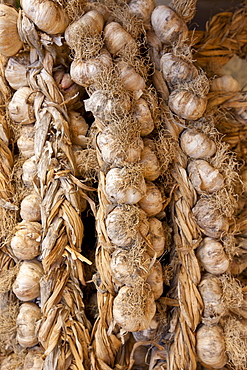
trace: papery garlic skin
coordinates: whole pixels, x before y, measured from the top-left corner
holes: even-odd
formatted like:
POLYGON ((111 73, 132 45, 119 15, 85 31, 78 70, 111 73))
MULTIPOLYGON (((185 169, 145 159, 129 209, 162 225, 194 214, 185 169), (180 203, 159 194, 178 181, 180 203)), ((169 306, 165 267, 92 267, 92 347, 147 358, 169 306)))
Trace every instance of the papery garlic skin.
POLYGON ((150 134, 153 131, 154 127, 154 122, 148 104, 146 100, 142 98, 139 98, 139 99, 135 101, 134 112, 133 110, 133 115, 141 125, 140 130, 140 135, 142 136, 146 136, 150 134))
POLYGON ((22 127, 20 131, 20 136, 17 141, 17 146, 19 150, 21 155, 25 158, 30 158, 35 155, 34 148, 34 143, 35 129, 34 125, 26 125, 22 127))
POLYGON ((156 7, 152 13, 151 18, 151 23, 154 30, 156 34, 162 43, 171 45, 171 44, 184 41, 188 35, 188 29, 184 21, 169 7, 164 5, 161 5, 156 7))
POLYGON ((187 169, 189 176, 191 182, 193 186, 199 194, 208 193, 213 193, 223 188, 224 186, 224 178, 222 174, 216 169, 210 165, 207 161, 203 160, 192 160, 188 165, 187 169))
POLYGON ((152 257, 156 254, 157 259, 159 257, 164 253, 166 240, 165 236, 165 232, 163 227, 162 222, 155 217, 150 217, 149 220, 149 232, 147 236, 147 238, 150 244, 150 248, 148 248, 148 252, 152 257))
POLYGON ((131 287, 124 286, 119 290, 118 294, 115 298, 113 304, 113 317, 115 322, 125 331, 130 332, 144 330, 149 327, 156 310, 156 306, 153 294, 150 290, 150 288, 148 288, 144 285, 142 288, 142 295, 140 295, 140 288, 136 293, 135 288, 131 287))
POLYGON ((115 55, 122 51, 127 45, 130 49, 135 49, 136 47, 136 42, 132 36, 117 22, 110 22, 105 26, 104 31, 104 38, 107 50, 112 54, 115 55))
POLYGON ((65 10, 56 3, 50 0, 43 1, 41 0, 21 0, 21 6, 23 10, 29 19, 41 30, 51 35, 56 34, 63 33, 68 25, 69 23, 69 19, 67 14, 65 10))
POLYGON ((131 178, 131 170, 130 172, 124 168, 113 168, 106 174, 106 184, 105 189, 108 200, 115 204, 115 203, 122 204, 135 204, 139 202, 141 198, 145 195, 146 191, 146 184, 143 176, 140 172, 138 175, 137 173, 134 184, 131 178))
POLYGON ((40 254, 41 235, 42 229, 42 225, 37 222, 30 222, 22 221, 16 225, 16 230, 15 234, 11 240, 10 244, 13 252, 15 256, 19 259, 26 260, 30 260, 36 257, 40 254))
POLYGON ((154 264, 151 268, 146 280, 147 283, 149 284, 154 295, 154 299, 157 300, 163 293, 163 275, 162 266, 161 264, 157 259, 154 264))
POLYGON ((210 81, 210 90, 213 91, 225 91, 223 92, 229 91, 236 92, 240 91, 240 86, 237 80, 235 79, 230 75, 223 75, 223 76, 215 78, 210 81))
POLYGON ((30 64, 30 56, 28 52, 22 52, 17 55, 12 57, 8 59, 7 65, 5 69, 5 77, 11 87, 15 90, 17 90, 22 87, 27 86, 28 86, 27 75, 28 67, 30 64))
POLYGON ((24 261, 21 263, 19 271, 15 280, 13 284, 13 291, 17 298, 21 301, 30 301, 40 296, 40 280, 43 275, 43 270, 41 262, 34 260, 30 261, 24 261))
POLYGON ((18 33, 17 24, 18 17, 18 13, 16 9, 6 4, 0 4, 0 54, 1 54, 7 57, 14 56, 21 49, 23 45, 18 33))
POLYGON ((160 164, 157 157, 155 153, 150 147, 149 145, 144 145, 144 147, 141 153, 140 163, 143 167, 143 174, 145 179, 149 181, 153 181, 157 179, 160 175, 161 173, 160 164))
POLYGON ((183 151, 189 156, 195 159, 201 159, 209 157, 211 157, 215 154, 216 150, 216 145, 214 141, 210 139, 207 135, 202 132, 198 131, 194 129, 188 129, 184 131, 183 131, 180 138, 180 144, 183 151))
POLYGON ((22 199, 20 206, 20 214, 23 220, 32 222, 35 221, 40 221, 41 219, 41 199, 39 195, 33 192, 22 199))
POLYGON ((170 95, 168 100, 168 104, 171 110, 178 115, 178 116, 187 120, 196 120, 202 117, 206 109, 207 104, 207 100, 205 97, 201 97, 197 95, 191 91, 180 89, 182 90, 174 90, 170 95))
POLYGON ((202 325, 197 331, 196 335, 196 339, 197 343, 196 342, 197 355, 202 363, 213 368, 217 369, 221 369, 226 365, 227 361, 226 348, 224 338, 223 330, 219 325, 212 326, 202 325))
POLYGON ((207 272, 217 275, 223 274, 228 270, 229 266, 229 260, 225 252, 222 244, 218 241, 212 238, 206 237, 199 246, 196 251, 197 257, 203 267, 207 272))
POLYGON ((219 238, 227 232, 229 228, 229 222, 228 218, 221 214, 219 210, 210 205, 207 198, 202 198, 198 200, 198 201, 194 207, 193 206, 192 212, 196 221, 198 225, 201 229, 204 234, 210 237, 215 238, 219 238))
POLYGON ((146 185, 146 193, 139 202, 140 207, 149 215, 147 216, 154 216, 161 212, 163 208, 163 200, 162 195, 158 187, 153 183, 147 180, 146 185))
POLYGON ((19 88, 14 94, 9 104, 8 109, 10 117, 13 121, 18 123, 25 124, 30 124, 35 122, 35 116, 34 112, 33 103, 35 96, 34 92, 33 91, 30 87, 26 86, 19 88))
POLYGON ((36 329, 37 321, 41 320, 41 309, 34 303, 28 302, 24 303, 20 306, 20 310, 16 320, 17 328, 17 338, 16 336, 17 341, 21 346, 25 348, 32 347, 38 343, 38 339, 36 329))
POLYGON ((130 246, 136 241, 138 237, 141 238, 147 236, 149 229, 149 222, 147 217, 144 211, 134 206, 130 205, 125 205, 121 206, 117 206, 110 212, 106 218, 106 226, 107 234, 111 241, 117 246, 125 248, 130 246))

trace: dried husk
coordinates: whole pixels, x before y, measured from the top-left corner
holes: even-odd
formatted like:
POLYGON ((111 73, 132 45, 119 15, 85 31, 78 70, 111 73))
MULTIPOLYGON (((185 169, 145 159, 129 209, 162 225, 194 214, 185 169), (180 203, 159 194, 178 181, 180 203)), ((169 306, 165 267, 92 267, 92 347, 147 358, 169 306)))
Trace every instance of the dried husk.
POLYGON ((30 260, 36 257, 40 254, 40 249, 42 230, 42 225, 37 222, 29 222, 23 221, 17 224, 15 230, 15 234, 11 241, 11 247, 14 254, 18 259, 25 260, 30 260))
POLYGON ((10 58, 8 60, 5 70, 5 77, 10 86, 15 90, 17 90, 22 87, 27 86, 28 86, 28 82, 27 77, 28 67, 30 64, 30 56, 29 52, 22 52, 17 54, 17 55, 10 58))
POLYGON ((32 347, 37 344, 38 344, 38 340, 36 327, 37 323, 41 318, 42 314, 41 315, 41 310, 35 303, 27 302, 21 305, 20 308, 19 313, 16 320, 17 328, 17 338, 16 336, 17 341, 21 346, 25 348, 32 347))
POLYGON ((209 157, 211 157, 215 154, 216 150, 216 146, 215 142, 208 137, 205 133, 198 131, 195 129, 187 129, 182 132, 180 139, 180 144, 183 151, 189 156, 195 159, 201 159, 209 157))
POLYGON ((7 57, 14 56, 21 49, 23 45, 18 33, 17 25, 18 13, 16 9, 6 4, 0 4, 0 54, 1 54, 7 57))
POLYGON ((19 271, 17 275, 16 279, 13 284, 13 291, 17 297, 21 301, 30 301, 40 296, 40 280, 43 275, 43 270, 41 262, 34 260, 29 261, 24 261, 21 263, 19 271))
POLYGON ((212 238, 206 237, 199 246, 196 251, 196 255, 202 266, 207 272, 217 275, 223 274, 228 270, 229 266, 229 260, 225 252, 222 244, 218 241, 212 238))

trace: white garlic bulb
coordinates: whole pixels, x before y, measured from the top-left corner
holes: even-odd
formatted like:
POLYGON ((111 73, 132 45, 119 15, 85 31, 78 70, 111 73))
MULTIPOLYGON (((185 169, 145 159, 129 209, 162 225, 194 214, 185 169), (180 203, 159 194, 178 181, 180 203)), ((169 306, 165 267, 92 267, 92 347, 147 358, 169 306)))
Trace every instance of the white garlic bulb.
POLYGON ((121 287, 117 295, 114 300, 113 305, 113 317, 115 322, 125 331, 130 332, 144 330, 150 326, 151 321, 154 316, 156 310, 156 306, 153 294, 150 290, 150 288, 145 285, 140 286, 142 287, 129 287, 125 286, 121 287))
POLYGON ((41 235, 42 229, 42 225, 37 222, 32 222, 22 221, 16 225, 16 231, 14 236, 11 240, 11 247, 14 254, 18 259, 26 260, 30 260, 36 257, 40 254, 41 235))
POLYGON ((204 269, 209 272, 217 275, 222 274, 226 272, 229 266, 229 260, 225 252, 222 244, 218 241, 212 238, 206 237, 199 246, 196 251, 197 257, 204 269))
POLYGON ((208 137, 205 133, 198 131, 194 129, 187 129, 182 132, 180 139, 180 142, 182 150, 189 156, 195 159, 200 159, 204 158, 211 157, 215 154, 216 150, 216 146, 215 142, 208 137))
POLYGON ((145 87, 146 86, 144 78, 139 74, 135 71, 135 69, 123 61, 121 61, 117 63, 117 68, 119 72, 120 77, 126 90, 133 92, 133 95, 135 99, 139 99, 142 94, 145 87))
POLYGON ((230 75, 223 75, 223 76, 216 78, 212 79, 210 83, 210 90, 213 91, 222 91, 226 92, 229 91, 236 92, 240 91, 240 87, 238 81, 235 79, 230 75))
POLYGON ((197 330, 196 337, 196 343, 197 355, 200 361, 207 366, 211 367, 215 369, 220 369, 224 367, 227 362, 226 347, 224 339, 223 329, 219 325, 211 326, 203 325, 197 330))
POLYGON ((222 215, 220 211, 211 205, 209 203, 207 198, 200 198, 192 210, 195 219, 198 225, 204 234, 210 237, 215 238, 219 238, 227 232, 229 228, 229 222, 228 218, 222 215))
POLYGON ((42 1, 44 0, 21 0, 21 6, 27 17, 41 30, 51 35, 56 34, 63 33, 68 25, 69 23, 69 19, 67 14, 65 10, 60 6, 58 2, 54 2, 50 0, 42 1))
POLYGON ((227 314, 228 310, 223 299, 223 292, 221 283, 220 279, 216 276, 207 272, 202 278, 200 283, 198 286, 199 291, 203 300, 204 307, 203 311, 204 323, 208 322, 209 324, 218 323, 221 317, 227 314))
POLYGON ((196 67, 189 61, 179 56, 177 56, 172 53, 164 53, 160 60, 160 65, 163 75, 164 79, 166 80, 168 84, 172 86, 188 81, 192 80, 198 75, 198 71, 196 67))
POLYGON ((81 86, 87 87, 91 85, 100 73, 104 71, 109 70, 113 68, 113 64, 112 59, 110 54, 107 50, 103 49, 98 55, 89 59, 85 60, 79 58, 75 58, 72 62, 70 66, 70 72, 72 80, 76 83, 81 86))
POLYGON ((120 247, 127 247, 133 244, 138 238, 147 236, 149 229, 149 222, 147 217, 144 211, 137 207, 132 205, 119 205, 114 208, 108 215, 106 219, 106 227, 108 236, 114 244, 120 247))
POLYGON ((17 25, 18 13, 16 9, 6 4, 0 4, 0 54, 1 54, 7 57, 15 55, 21 49, 23 45, 18 33, 17 25))
POLYGON ((151 246, 148 250, 149 255, 153 257, 156 253, 157 258, 161 256, 164 252, 166 240, 165 236, 165 232, 163 227, 162 222, 155 217, 151 217, 150 219, 149 217, 149 231, 147 237, 148 241, 150 242, 151 246))
POLYGON ((162 195, 158 187, 153 183, 147 180, 146 185, 146 192, 145 196, 143 196, 139 202, 140 207, 149 215, 147 216, 154 216, 161 212, 163 208, 163 200, 162 195))
POLYGON ((44 357, 44 351, 40 348, 42 347, 34 347, 29 349, 27 354, 25 357, 23 366, 25 370, 43 370, 44 362, 43 355, 44 357))
POLYGON ((145 179, 151 181, 153 181, 159 177, 161 173, 160 165, 157 157, 155 153, 151 148, 149 145, 144 145, 144 147, 141 153, 141 155, 140 162, 143 168, 143 174, 145 179))
POLYGON ((222 174, 216 169, 210 165, 207 161, 201 159, 197 160, 194 160, 189 163, 187 169, 189 176, 191 182, 193 186, 199 194, 208 193, 212 193, 217 191, 223 188, 224 184, 224 178, 222 174))
POLYGON ((87 140, 86 136, 89 126, 86 121, 80 113, 75 111, 70 111, 69 113, 69 117, 70 119, 69 124, 70 136, 72 144, 77 145, 79 145, 86 148, 87 144, 88 140, 87 140))
POLYGON ((152 260, 150 256, 146 253, 141 254, 143 255, 136 256, 133 258, 130 254, 130 252, 126 250, 116 249, 113 253, 111 257, 110 267, 111 267, 113 281, 118 285, 135 286, 138 279, 145 280, 148 276, 152 260))
POLYGON ((33 156, 34 156, 34 144, 35 130, 35 126, 33 125, 26 125, 22 127, 20 131, 20 136, 17 141, 17 146, 19 150, 21 155, 25 158, 29 158, 33 156))
POLYGON ((141 125, 140 130, 141 130, 140 135, 142 136, 146 136, 150 134, 153 131, 154 127, 154 122, 148 104, 146 100, 142 98, 137 99, 135 102, 133 114, 133 115, 141 125))
POLYGON ((41 219, 41 200, 40 196, 36 193, 32 193, 24 197, 20 205, 20 214, 23 220, 32 222, 35 221, 40 221, 41 219))
POLYGON ((37 164, 35 158, 35 156, 33 156, 29 158, 23 163, 22 169, 23 173, 22 174, 22 180, 26 187, 31 187, 34 185, 32 184, 38 185, 38 181, 37 174, 38 170, 37 169, 37 164))
POLYGON ((183 41, 187 38, 188 34, 188 29, 184 21, 169 7, 164 5, 161 5, 156 7, 152 13, 151 18, 151 23, 154 30, 156 34, 162 43, 171 45, 183 41))
POLYGON ((17 328, 17 338, 16 336, 17 341, 21 346, 25 348, 32 347, 37 344, 38 344, 38 340, 36 328, 37 323, 41 318, 41 310, 35 303, 27 302, 28 303, 23 303, 20 307, 19 313, 16 320, 17 328))
POLYGON ((206 109, 207 103, 207 98, 198 95, 191 91, 182 89, 180 90, 174 90, 170 95, 168 100, 168 104, 171 110, 175 113, 180 117, 189 120, 196 120, 202 117, 206 109))
POLYGON ((154 295, 154 299, 157 300, 163 293, 163 275, 162 266, 161 264, 157 259, 154 264, 151 268, 146 280, 146 281, 151 287, 151 289, 154 295))
POLYGON ((40 280, 43 275, 43 270, 41 262, 34 260, 29 261, 23 261, 20 267, 19 271, 15 280, 13 284, 13 291, 19 300, 24 301, 30 301, 40 296, 40 280))
POLYGON ((144 23, 147 27, 150 22, 152 11, 154 10, 155 6, 155 1, 153 0, 148 0, 150 1, 144 0, 130 0, 129 5, 128 3, 130 13, 134 14, 137 18, 141 19, 144 23))
POLYGON ((9 104, 8 109, 10 117, 12 120, 18 123, 25 124, 30 124, 34 122, 35 122, 35 118, 33 104, 36 95, 30 87, 26 86, 19 88, 14 94, 9 104))
POLYGON ((115 165, 124 163, 132 163, 136 162, 140 159, 142 151, 144 146, 143 141, 139 135, 138 131, 128 128, 128 131, 123 130, 119 130, 119 123, 116 125, 112 124, 105 127, 102 132, 97 135, 97 144, 101 152, 101 156, 104 162, 115 165))
POLYGON ((134 204, 139 202, 141 198, 143 198, 146 192, 146 184, 143 176, 141 172, 135 171, 137 170, 133 168, 122 167, 124 168, 113 168, 107 173, 106 178, 106 182, 105 189, 108 200, 113 203, 124 204, 134 204))
POLYGON ((136 49, 136 42, 132 36, 117 22, 110 22, 105 26, 104 31, 104 38, 107 50, 112 54, 115 55, 122 51, 127 45, 130 49, 136 49))
POLYGON ((5 69, 5 77, 11 87, 15 90, 17 90, 22 87, 27 86, 28 86, 27 75, 28 67, 30 64, 30 54, 27 52, 23 52, 21 53, 17 53, 19 54, 8 59, 7 65, 5 69))

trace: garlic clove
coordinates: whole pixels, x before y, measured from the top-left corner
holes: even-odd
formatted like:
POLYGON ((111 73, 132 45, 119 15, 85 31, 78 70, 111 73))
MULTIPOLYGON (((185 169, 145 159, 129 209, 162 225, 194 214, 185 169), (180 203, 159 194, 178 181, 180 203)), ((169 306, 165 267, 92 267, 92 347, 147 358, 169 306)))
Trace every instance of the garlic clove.
POLYGON ((10 117, 13 121, 18 123, 25 124, 30 124, 34 122, 35 122, 35 117, 33 105, 34 101, 36 95, 30 87, 26 86, 19 88, 14 94, 9 104, 8 109, 10 117))
POLYGON ((28 67, 30 64, 30 56, 29 52, 24 52, 20 53, 17 53, 19 54, 8 59, 7 65, 5 69, 5 77, 11 87, 15 90, 17 90, 22 87, 27 86, 28 86, 27 75, 28 67))
POLYGON ((228 270, 229 266, 229 260, 225 252, 222 244, 218 241, 212 238, 206 237, 199 246, 196 251, 196 254, 198 259, 205 270, 213 274, 219 275, 224 273, 228 270))
POLYGON ((26 125, 22 127, 20 131, 20 136, 17 141, 17 146, 19 150, 21 155, 25 158, 30 158, 34 156, 34 142, 35 130, 35 126, 33 125, 26 125))
POLYGON ((35 221, 40 221, 41 219, 41 200, 40 196, 36 193, 32 193, 23 198, 20 205, 20 214, 23 220, 32 222, 35 221))
POLYGON ((42 225, 37 222, 29 222, 23 221, 17 225, 15 234, 10 243, 12 250, 14 254, 18 259, 25 260, 30 260, 36 257, 40 254, 40 249, 42 230, 42 225))
POLYGON ((144 147, 141 153, 140 163, 143 167, 143 174, 145 179, 149 181, 153 181, 155 180, 160 176, 161 172, 160 165, 157 157, 155 153, 150 147, 149 145, 144 145, 144 147))
POLYGON ((135 50, 137 47, 136 42, 132 36, 117 22, 110 22, 105 26, 104 31, 104 36, 105 44, 107 49, 111 54, 115 55, 122 51, 123 49, 127 47, 127 45, 130 50, 135 50))
POLYGON ((47 33, 53 35, 58 34, 64 32, 69 23, 69 19, 67 14, 65 10, 60 6, 58 2, 54 2, 50 0, 43 1, 41 0, 21 0, 21 6, 27 17, 41 30, 47 33))
POLYGON ((216 78, 212 79, 210 82, 210 90, 213 91, 222 91, 226 92, 229 91, 236 92, 240 91, 240 87, 238 81, 235 79, 230 75, 223 75, 223 76, 216 78))
POLYGON ((178 115, 178 116, 187 120, 196 120, 202 117, 206 109, 207 103, 207 98, 198 96, 193 91, 183 90, 174 90, 170 95, 168 100, 168 104, 171 110, 178 115))
POLYGON ((28 303, 23 303, 20 307, 19 313, 16 320, 17 328, 17 338, 16 336, 17 341, 21 346, 25 348, 32 347, 38 343, 37 331, 36 329, 37 323, 41 318, 41 310, 35 303, 27 302, 28 303))
POLYGON ((185 23, 172 9, 167 6, 163 5, 159 5, 153 10, 151 17, 151 23, 154 31, 162 43, 170 45, 176 43, 184 41, 188 35, 188 29, 185 23))
POLYGON ((210 165, 207 161, 199 159, 200 160, 194 160, 189 163, 187 169, 189 176, 191 182, 193 186, 199 194, 203 194, 204 192, 208 193, 212 193, 217 191, 223 188, 224 184, 224 178, 222 174, 216 169, 210 165))
POLYGON ((41 262, 34 260, 28 261, 23 261, 20 267, 19 271, 13 284, 13 291, 17 298, 21 301, 30 301, 40 296, 40 280, 43 275, 43 270, 41 262))
POLYGON ((149 222, 145 212, 139 208, 135 206, 131 205, 119 205, 114 208, 108 215, 106 219, 106 227, 108 236, 115 245, 125 248, 130 246, 139 238, 147 235, 149 228, 149 222))
POLYGON ((146 136, 150 134, 153 131, 154 127, 154 122, 148 104, 146 100, 142 98, 139 98, 139 99, 135 101, 134 112, 133 110, 133 115, 141 125, 140 130, 141 130, 140 135, 142 136, 146 136))
POLYGON ((194 129, 188 129, 183 131, 180 138, 180 142, 182 150, 189 156, 195 159, 200 159, 204 158, 211 157, 215 154, 216 150, 216 146, 214 141, 210 139, 207 135, 202 132, 198 131, 194 129))
POLYGON ((14 56, 21 49, 23 45, 18 33, 17 24, 18 17, 18 13, 16 9, 6 4, 0 4, 0 54, 1 54, 7 57, 14 56))
POLYGON ((145 196, 143 196, 139 202, 140 207, 149 215, 147 216, 154 216, 161 212, 163 208, 163 200, 162 195, 158 187, 153 183, 149 181, 147 181, 146 186, 146 192, 145 196))

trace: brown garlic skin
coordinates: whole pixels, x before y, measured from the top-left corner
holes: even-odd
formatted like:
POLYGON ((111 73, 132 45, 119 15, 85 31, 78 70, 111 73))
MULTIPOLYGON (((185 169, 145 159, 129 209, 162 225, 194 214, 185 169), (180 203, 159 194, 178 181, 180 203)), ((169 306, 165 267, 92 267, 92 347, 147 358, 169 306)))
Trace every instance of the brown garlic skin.
POLYGON ((111 22, 106 25, 104 29, 104 36, 106 47, 109 52, 114 55, 118 54, 120 52, 127 46, 131 49, 135 49, 136 47, 136 42, 132 36, 118 23, 116 22, 111 22))
POLYGON ((21 49, 23 45, 18 33, 17 24, 18 17, 18 13, 16 9, 6 4, 0 4, 0 54, 1 54, 7 57, 14 56, 21 49))
POLYGON ((188 165, 187 169, 189 176, 191 182, 193 186, 199 194, 208 193, 213 193, 223 188, 224 184, 224 178, 222 174, 220 174, 219 170, 211 166, 207 161, 203 160, 192 160, 188 165))
POLYGON ((217 275, 223 274, 228 270, 229 266, 229 260, 225 252, 222 244, 218 241, 212 238, 206 237, 199 246, 196 251, 197 257, 203 267, 207 272, 217 275))
POLYGON ((19 271, 13 284, 13 291, 14 293, 20 301, 30 301, 40 296, 40 280, 43 275, 43 270, 42 265, 39 261, 35 260, 25 261, 21 263, 19 271))
POLYGON ((152 13, 151 18, 151 23, 156 34, 162 43, 170 45, 186 39, 188 34, 188 29, 184 21, 170 8, 164 5, 161 5, 156 7, 152 13))
POLYGON ((41 200, 39 195, 35 193, 32 193, 23 198, 21 202, 20 209, 20 214, 23 220, 28 221, 40 221, 41 219, 41 211, 40 207, 41 203, 41 200))
POLYGON ((16 229, 17 229, 14 236, 11 240, 11 247, 14 254, 18 259, 25 260, 30 260, 38 256, 40 253, 41 236, 42 226, 39 222, 28 222, 22 221, 21 223, 17 224, 16 229))
POLYGON ((178 116, 187 120, 196 120, 202 117, 206 109, 207 104, 207 100, 205 97, 201 97, 197 95, 193 92, 188 90, 174 90, 170 95, 168 100, 168 104, 171 110, 178 115, 178 116))
POLYGON ((215 154, 216 150, 216 146, 214 141, 210 139, 207 135, 201 132, 194 129, 188 129, 184 131, 183 131, 180 138, 180 144, 183 151, 189 156, 195 159, 201 159, 211 157, 215 154))
POLYGON ((36 327, 37 321, 41 320, 41 309, 34 303, 28 302, 24 303, 20 306, 20 310, 16 320, 17 328, 17 338, 16 336, 17 341, 21 346, 25 348, 32 347, 37 344, 38 344, 38 340, 36 331, 36 327))

